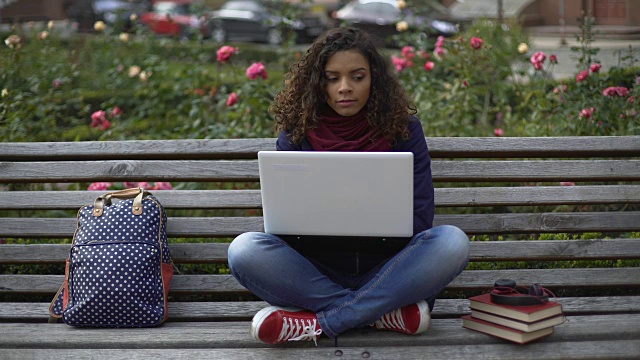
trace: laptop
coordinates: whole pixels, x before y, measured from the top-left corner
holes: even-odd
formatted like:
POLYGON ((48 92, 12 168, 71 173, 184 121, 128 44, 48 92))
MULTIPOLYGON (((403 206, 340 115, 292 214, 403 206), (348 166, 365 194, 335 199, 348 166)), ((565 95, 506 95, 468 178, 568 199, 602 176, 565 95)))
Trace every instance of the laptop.
POLYGON ((388 241, 410 239, 413 234, 413 154, 409 152, 326 152, 304 151, 259 151, 258 157, 264 224, 264 231, 281 237, 290 243, 318 241, 329 238, 344 238, 347 242, 388 241))

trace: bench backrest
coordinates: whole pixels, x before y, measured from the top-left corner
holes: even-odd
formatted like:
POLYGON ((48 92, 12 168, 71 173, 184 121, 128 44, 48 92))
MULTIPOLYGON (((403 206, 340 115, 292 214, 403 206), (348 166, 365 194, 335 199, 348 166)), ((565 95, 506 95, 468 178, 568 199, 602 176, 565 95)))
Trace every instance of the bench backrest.
MULTIPOLYGON (((640 287, 640 238, 640 191, 640 136, 621 137, 509 138, 426 138, 431 152, 437 210, 435 223, 457 225, 475 238, 472 244, 471 266, 449 286, 449 290, 471 292, 490 287, 497 278, 511 278, 524 285, 538 282, 557 291, 578 288, 601 288, 640 287), (560 182, 576 182, 575 186, 561 186, 560 182), (552 237, 556 240, 535 241, 552 237), (577 260, 591 261, 585 265, 577 260)), ((0 239, 30 239, 27 244, 9 240, 0 246, 0 264, 61 264, 68 255, 68 243, 76 227, 75 211, 103 192, 85 191, 88 183, 100 181, 170 181, 181 190, 153 191, 169 213, 168 229, 173 257, 179 268, 187 264, 220 264, 219 270, 199 272, 192 267, 174 277, 171 290, 174 296, 198 294, 224 297, 249 294, 224 270, 228 241, 241 232, 262 230, 261 205, 256 157, 258 150, 274 150, 276 139, 239 139, 235 140, 188 140, 36 143, 0 143, 0 189, 9 191, 0 191, 0 239)), ((62 272, 52 275, 0 275, 0 293, 53 295, 62 282, 62 272)))

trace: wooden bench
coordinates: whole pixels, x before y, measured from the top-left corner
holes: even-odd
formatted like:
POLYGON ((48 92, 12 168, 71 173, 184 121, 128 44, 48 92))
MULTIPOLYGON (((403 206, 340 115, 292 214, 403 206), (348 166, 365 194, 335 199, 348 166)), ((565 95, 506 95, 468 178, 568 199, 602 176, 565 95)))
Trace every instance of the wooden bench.
POLYGON ((426 138, 432 154, 437 207, 436 224, 455 224, 473 236, 470 265, 437 300, 430 331, 417 337, 378 331, 350 331, 336 340, 322 336, 316 348, 311 341, 270 347, 249 338, 249 321, 265 304, 241 287, 225 269, 228 243, 238 233, 262 228, 256 152, 274 148, 274 139, 132 141, 36 143, 0 143, 0 209, 0 236, 7 244, 0 244, 0 327, 0 358, 50 358, 85 357, 134 359, 161 356, 176 358, 437 358, 574 359, 585 358, 637 358, 640 354, 640 168, 640 136, 622 137, 510 138, 426 138), (169 212, 168 228, 172 255, 182 274, 176 274, 171 284, 170 321, 160 327, 148 329, 78 329, 59 323, 47 323, 49 301, 63 281, 63 265, 76 224, 75 211, 101 193, 85 191, 88 183, 97 181, 170 181, 181 189, 153 192, 169 212), (555 328, 554 334, 524 347, 462 328, 460 316, 470 312, 466 297, 488 291, 498 278, 511 278, 526 286, 536 281, 557 293, 568 320, 555 328), (576 186, 560 186, 560 181, 576 182, 576 186), (17 245, 14 238, 30 239, 17 245), (23 274, 16 274, 15 266, 21 266, 23 274))

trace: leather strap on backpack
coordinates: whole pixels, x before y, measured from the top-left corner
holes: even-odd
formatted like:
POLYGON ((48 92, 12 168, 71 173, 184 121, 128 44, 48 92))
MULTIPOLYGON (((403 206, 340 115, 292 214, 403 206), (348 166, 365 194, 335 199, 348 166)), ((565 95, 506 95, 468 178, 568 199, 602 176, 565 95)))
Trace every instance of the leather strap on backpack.
POLYGON ((115 192, 107 193, 98 197, 94 202, 94 206, 93 215, 97 217, 101 216, 103 212, 105 206, 111 206, 111 198, 123 199, 127 199, 134 198, 132 209, 132 213, 135 215, 140 215, 143 211, 142 201, 144 197, 151 194, 150 192, 146 191, 142 188, 131 188, 115 192))

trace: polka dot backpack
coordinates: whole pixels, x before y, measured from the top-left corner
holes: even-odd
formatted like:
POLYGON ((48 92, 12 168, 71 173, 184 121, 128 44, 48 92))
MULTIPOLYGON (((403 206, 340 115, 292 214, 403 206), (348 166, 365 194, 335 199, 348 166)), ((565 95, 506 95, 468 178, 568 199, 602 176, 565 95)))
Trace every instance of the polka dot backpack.
POLYGON ((49 311, 53 322, 61 318, 67 325, 87 327, 144 327, 160 325, 168 318, 167 297, 174 268, 167 243, 166 227, 167 217, 161 204, 148 192, 139 187, 100 195, 92 205, 82 207, 77 215, 78 224, 74 235, 69 257, 66 262, 65 281, 52 301, 49 311), (112 202, 113 198, 121 200, 112 202))

